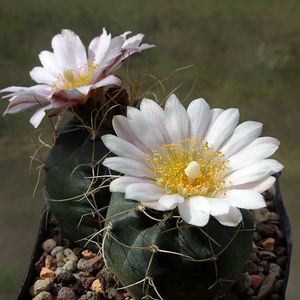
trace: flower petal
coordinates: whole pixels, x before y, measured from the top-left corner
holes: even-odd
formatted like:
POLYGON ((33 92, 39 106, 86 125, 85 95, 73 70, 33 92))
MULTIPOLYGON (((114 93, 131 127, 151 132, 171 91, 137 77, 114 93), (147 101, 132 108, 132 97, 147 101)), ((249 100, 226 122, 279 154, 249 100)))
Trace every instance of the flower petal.
POLYGON ((125 198, 139 201, 143 202, 147 202, 156 201, 165 194, 165 190, 157 185, 153 180, 153 183, 145 183, 139 182, 141 183, 135 183, 128 185, 125 189, 125 198))
POLYGON ((239 151, 247 146, 252 142, 261 134, 262 128, 262 124, 258 122, 251 121, 247 121, 237 126, 234 132, 230 138, 222 144, 219 150, 227 156, 225 157, 229 157, 233 154, 239 151))
POLYGON ((144 99, 143 99, 140 105, 140 109, 142 113, 147 115, 156 125, 160 131, 164 139, 164 143, 167 144, 171 144, 172 140, 167 130, 164 120, 165 120, 165 116, 164 111, 159 104, 152 100, 146 98, 144 99))
POLYGON ((264 159, 253 164, 237 170, 233 172, 223 179, 227 182, 231 182, 233 186, 234 185, 238 185, 247 183, 252 182, 256 182, 263 181, 268 177, 273 174, 277 173, 282 170, 283 166, 283 165, 273 159, 264 159))
POLYGON ((139 162, 133 159, 128 158, 116 157, 108 157, 110 158, 106 158, 103 162, 103 165, 113 170, 123 173, 123 174, 135 177, 144 177, 153 178, 155 177, 153 171, 148 167, 146 165, 139 162))
POLYGON ((45 68, 41 67, 35 67, 30 71, 30 75, 32 79, 38 83, 41 83, 46 84, 52 86, 52 85, 56 80, 58 78, 56 78, 48 72, 45 68))
POLYGON ((267 177, 265 180, 256 182, 252 182, 239 185, 236 185, 232 186, 232 188, 238 190, 238 189, 245 190, 250 190, 255 191, 259 193, 261 193, 269 189, 274 184, 276 180, 274 176, 269 176, 271 177, 267 177))
POLYGON ((234 131, 239 120, 239 112, 237 109, 231 108, 222 112, 215 121, 212 125, 210 129, 206 134, 204 138, 215 151, 218 150, 222 143, 228 138, 229 138, 234 131))
POLYGON ((230 208, 230 201, 227 200, 227 198, 208 198, 208 199, 210 202, 211 207, 210 208, 210 214, 213 216, 225 214, 229 212, 230 208))
POLYGON ((176 208, 179 203, 183 203, 184 201, 184 197, 178 194, 174 194, 170 195, 164 193, 164 195, 159 198, 159 202, 162 206, 163 207, 170 210, 176 208))
POLYGON ((202 99, 197 99, 192 101, 188 107, 187 112, 189 116, 190 122, 190 133, 189 138, 194 139, 192 138, 199 137, 204 137, 206 131, 208 126, 211 119, 211 115, 210 108, 206 101, 205 100, 201 98, 202 99))
POLYGON ((165 107, 165 123, 168 131, 173 142, 174 143, 179 143, 179 142, 184 140, 188 137, 189 127, 189 120, 187 112, 177 97, 173 94, 171 95, 170 95, 166 102, 165 107))
POLYGON ((43 107, 37 110, 32 117, 31 116, 30 122, 36 129, 40 124, 45 115, 45 110, 48 110, 52 108, 52 105, 48 105, 48 106, 43 107))
POLYGON ((140 141, 131 128, 126 117, 122 115, 118 115, 113 117, 112 124, 117 136, 134 145, 138 148, 143 152, 148 154, 152 154, 151 150, 148 148, 140 141))
POLYGON ((146 115, 142 113, 139 109, 132 107, 127 107, 127 119, 130 126, 132 130, 141 142, 148 148, 152 150, 159 150, 164 143, 164 139, 160 131, 154 122, 146 115))
POLYGON ((127 176, 123 176, 113 180, 110 184, 110 191, 113 192, 120 192, 125 193, 125 189, 128 185, 136 183, 153 183, 154 181, 150 179, 146 178, 136 177, 127 176))
POLYGON ((64 66, 64 69, 73 69, 76 76, 80 65, 84 66, 87 62, 87 57, 85 48, 81 40, 78 35, 77 35, 72 31, 67 29, 63 29, 61 33, 55 36, 52 40, 52 46, 54 54, 57 60, 60 65, 64 66))
POLYGON ((225 199, 229 201, 230 201, 231 205, 232 206, 245 209, 258 209, 266 206, 263 196, 259 193, 254 191, 248 190, 239 190, 231 189, 226 192, 226 194, 225 199))
POLYGON ((227 214, 219 215, 214 216, 214 218, 218 220, 222 225, 227 226, 232 226, 234 227, 238 225, 242 220, 242 215, 239 209, 236 208, 231 206, 229 211, 227 214))
POLYGON ((39 58, 40 60, 42 65, 47 72, 55 78, 57 78, 61 73, 63 69, 64 71, 64 65, 61 65, 56 58, 53 52, 47 51, 43 51, 39 54, 39 58))
POLYGON ((180 215, 184 221, 190 224, 198 226, 205 226, 208 222, 210 215, 210 201, 205 198, 207 197, 195 196, 197 197, 192 197, 186 200, 182 203, 178 203, 178 207, 180 215))
POLYGON ((146 158, 142 151, 141 150, 130 143, 114 135, 108 134, 101 137, 103 142, 107 148, 111 150, 116 155, 121 157, 125 157, 138 160, 138 161, 147 165, 146 158))
POLYGON ((260 137, 255 140, 249 145, 243 149, 229 157, 228 161, 229 161, 228 165, 231 170, 235 170, 240 169, 252 164, 269 157, 277 150, 279 146, 279 142, 277 139, 269 137, 260 137))

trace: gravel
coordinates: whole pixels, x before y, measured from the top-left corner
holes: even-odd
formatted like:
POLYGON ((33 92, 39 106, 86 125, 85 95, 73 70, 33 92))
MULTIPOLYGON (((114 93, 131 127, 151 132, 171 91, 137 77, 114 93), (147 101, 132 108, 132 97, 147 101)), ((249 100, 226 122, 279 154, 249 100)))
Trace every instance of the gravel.
MULTIPOLYGON (((76 300, 131 300, 130 296, 123 288, 116 290, 117 280, 108 267, 104 268, 104 261, 102 256, 85 249, 73 248, 70 242, 60 233, 54 216, 51 216, 48 226, 48 238, 43 242, 42 247, 43 254, 35 264, 36 279, 28 292, 31 296, 30 299, 61 300, 65 299, 76 300)), ((267 207, 253 211, 256 221, 256 227, 253 236, 253 251, 245 264, 244 269, 228 293, 217 300, 280 300, 284 283, 285 270, 287 264, 286 239, 280 228, 280 219, 274 210, 274 203, 269 193, 265 192, 264 195, 267 207)))

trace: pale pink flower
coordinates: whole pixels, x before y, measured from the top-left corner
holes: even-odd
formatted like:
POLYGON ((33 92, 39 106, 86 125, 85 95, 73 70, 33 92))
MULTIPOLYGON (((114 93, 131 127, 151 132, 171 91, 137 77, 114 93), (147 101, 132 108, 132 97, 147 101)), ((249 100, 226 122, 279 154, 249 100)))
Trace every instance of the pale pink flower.
POLYGON ((154 101, 147 99, 141 100, 140 109, 132 107, 127 107, 127 117, 120 115, 114 116, 113 126, 117 136, 111 135, 106 135, 102 137, 104 144, 118 156, 106 158, 103 163, 107 167, 126 175, 113 180, 110 185, 110 191, 125 193, 125 198, 139 201, 146 207, 163 211, 172 210, 178 208, 181 218, 188 223, 198 226, 206 225, 211 215, 222 224, 229 226, 235 226, 241 222, 242 216, 239 208, 246 209, 256 209, 266 206, 261 193, 273 185, 275 178, 271 175, 280 171, 284 167, 274 159, 267 159, 277 150, 280 141, 271 137, 259 137, 262 130, 262 123, 250 121, 239 124, 239 109, 231 108, 226 110, 220 109, 210 109, 209 105, 202 99, 193 100, 186 110, 175 95, 171 95, 167 100, 164 109, 154 101))
POLYGON ((11 92, 2 98, 9 98, 10 102, 4 114, 9 113, 13 114, 18 112, 27 110, 38 104, 41 106, 34 114, 30 121, 34 127, 38 126, 45 115, 45 111, 52 109, 48 116, 62 114, 73 105, 84 104, 90 96, 92 91, 98 88, 110 85, 122 85, 122 81, 114 75, 109 75, 120 67, 123 60, 132 54, 155 46, 147 44, 140 44, 144 36, 143 34, 138 34, 127 39, 128 32, 113 38, 103 28, 103 33, 98 37, 94 38, 89 45, 87 54, 84 46, 78 35, 66 28, 62 33, 55 36, 52 40, 52 44, 53 52, 47 51, 42 51, 39 56, 42 67, 35 67, 30 73, 31 78, 39 84, 31 87, 22 87, 14 86, 3 89, 0 92, 11 92))

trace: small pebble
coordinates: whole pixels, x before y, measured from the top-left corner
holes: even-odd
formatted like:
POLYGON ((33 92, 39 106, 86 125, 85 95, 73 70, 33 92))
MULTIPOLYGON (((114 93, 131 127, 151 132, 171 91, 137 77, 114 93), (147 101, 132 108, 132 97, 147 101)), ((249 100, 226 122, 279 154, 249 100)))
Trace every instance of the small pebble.
POLYGON ((94 292, 90 291, 87 292, 87 293, 81 296, 78 300, 99 300, 101 299, 99 293, 94 292))
POLYGON ((63 287, 58 291, 57 300, 77 300, 77 297, 74 291, 70 288, 67 287, 63 287))
POLYGON ((55 240, 53 239, 49 239, 45 241, 44 241, 42 245, 41 246, 42 250, 47 253, 49 254, 56 246, 57 244, 55 240))
POLYGON ((97 293, 101 293, 103 292, 102 285, 99 279, 97 279, 92 283, 91 288, 91 290, 97 293))
POLYGON ((64 255, 66 256, 69 261, 77 262, 78 260, 78 258, 73 251, 74 250, 72 250, 68 248, 67 247, 64 251, 64 255))
POLYGON ((64 259, 65 257, 63 253, 63 252, 58 251, 55 256, 56 257, 56 261, 57 267, 63 267, 65 263, 64 259))
POLYGON ((270 300, 281 300, 281 297, 277 294, 273 294, 272 296, 271 294, 270 300))
POLYGON ((265 279, 262 283, 257 296, 257 300, 268 300, 271 295, 273 294, 274 290, 274 286, 276 279, 276 277, 272 274, 268 274, 265 279))
POLYGON ((280 220, 280 218, 276 212, 271 212, 270 217, 270 222, 278 224, 280 220))
POLYGON ((51 268, 52 264, 53 256, 49 255, 47 255, 45 259, 45 267, 49 269, 51 268))
POLYGON ((235 284, 236 290, 239 296, 243 294, 248 290, 251 285, 251 278, 247 272, 246 273, 242 273, 235 284))
POLYGON ((62 246, 57 246, 51 251, 51 255, 53 256, 57 256, 55 255, 59 252, 63 253, 64 249, 64 247, 62 246))
POLYGON ((273 274, 276 278, 279 278, 282 274, 283 276, 283 272, 279 265, 278 265, 275 263, 270 263, 269 268, 269 274, 273 274))
POLYGON ((44 291, 43 291, 40 293, 31 300, 52 300, 54 299, 51 293, 44 291))
POLYGON ((91 252, 93 251, 91 251, 87 249, 88 250, 85 250, 81 252, 83 257, 87 259, 89 259, 93 258, 98 254, 91 252))
POLYGON ((86 271, 86 264, 87 260, 83 258, 81 258, 77 263, 77 268, 82 271, 86 271))
POLYGON ((273 260, 276 259, 276 255, 273 252, 269 251, 258 251, 258 255, 261 259, 269 261, 269 260, 273 260))
POLYGON ((255 219, 258 223, 263 223, 269 221, 271 217, 271 212, 267 209, 269 208, 264 207, 260 209, 258 209, 254 211, 255 219))
POLYGON ((280 280, 277 280, 275 284, 275 288, 274 292, 277 294, 280 294, 282 290, 284 284, 284 280, 282 279, 278 279, 280 280))
POLYGON ((57 276, 55 272, 47 268, 43 267, 40 273, 40 278, 43 279, 47 279, 53 282, 57 276))
POLYGON ((36 273, 40 273, 42 269, 45 265, 45 259, 47 255, 48 254, 44 253, 43 254, 35 264, 34 266, 36 273))
POLYGON ((79 278, 82 284, 82 285, 85 289, 89 289, 90 288, 92 283, 95 281, 96 277, 92 276, 89 272, 80 272, 79 274, 79 278))
POLYGON ((37 295, 41 292, 44 291, 48 292, 52 287, 52 281, 45 279, 38 279, 33 285, 30 289, 29 292, 32 297, 33 297, 37 295))
POLYGON ((60 267, 56 269, 55 274, 58 275, 65 273, 69 271, 73 272, 75 271, 77 266, 75 262, 73 261, 69 261, 67 262, 62 266, 64 267, 60 267))
POLYGON ((259 275, 257 275, 253 274, 255 275, 250 275, 251 279, 251 286, 254 290, 258 289, 258 288, 261 284, 263 280, 263 278, 259 275))
POLYGON ((268 225, 263 223, 259 223, 258 225, 257 223, 257 231, 262 235, 266 237, 273 237, 275 235, 276 231, 276 227, 274 225, 268 224, 268 225))
POLYGON ((87 271, 92 273, 92 272, 101 270, 102 269, 104 265, 104 261, 102 255, 98 255, 88 260, 86 260, 85 266, 87 271))
POLYGON ((271 237, 270 237, 266 239, 262 242, 262 247, 267 251, 275 252, 274 251, 275 239, 271 237))
POLYGON ((250 260, 248 260, 245 264, 243 271, 246 272, 248 272, 250 275, 255 274, 258 272, 258 266, 255 264, 250 260))

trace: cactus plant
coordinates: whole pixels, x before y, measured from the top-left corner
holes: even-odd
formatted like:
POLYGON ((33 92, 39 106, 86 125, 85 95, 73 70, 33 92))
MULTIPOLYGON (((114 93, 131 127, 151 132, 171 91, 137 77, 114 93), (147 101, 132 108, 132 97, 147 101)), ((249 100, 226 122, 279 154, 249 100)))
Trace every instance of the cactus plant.
POLYGON ((220 296, 228 290, 240 273, 252 249, 253 218, 249 211, 242 210, 243 220, 237 227, 228 227, 222 225, 212 217, 207 225, 203 227, 190 225, 183 221, 178 223, 179 216, 174 212, 168 213, 147 209, 135 201, 125 199, 123 193, 113 193, 107 215, 107 227, 104 240, 104 251, 108 266, 112 268, 121 282, 128 290, 133 298, 137 300, 144 299, 158 299, 171 300, 187 299, 191 300, 196 299, 210 300, 220 296))
POLYGON ((95 235, 95 243, 87 243, 101 228, 102 221, 105 215, 105 209, 109 202, 110 196, 108 186, 105 182, 108 171, 101 163, 102 159, 107 155, 108 151, 102 142, 100 136, 106 133, 113 133, 113 129, 108 126, 101 126, 97 134, 93 139, 90 132, 77 118, 73 117, 58 128, 56 141, 49 153, 44 166, 45 172, 45 194, 47 202, 58 220, 61 228, 68 238, 72 241, 77 242, 74 244, 81 247, 85 246, 94 250, 98 249, 99 235, 95 235))

